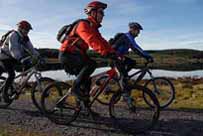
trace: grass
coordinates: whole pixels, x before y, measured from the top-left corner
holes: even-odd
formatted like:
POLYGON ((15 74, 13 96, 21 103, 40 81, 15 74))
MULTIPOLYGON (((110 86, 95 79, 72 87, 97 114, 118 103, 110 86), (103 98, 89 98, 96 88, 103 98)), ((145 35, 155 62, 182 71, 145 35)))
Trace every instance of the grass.
POLYGON ((8 136, 7 130, 1 129, 0 130, 0 136, 8 136))
POLYGON ((191 79, 180 79, 174 80, 174 83, 176 91, 176 98, 172 105, 169 107, 174 108, 179 108, 196 109, 203 109, 203 78, 201 79, 197 79, 199 80, 190 78, 191 79))
POLYGON ((7 126, 3 125, 0 125, 0 136, 15 136, 13 135, 18 136, 55 136, 59 135, 53 132, 49 133, 44 133, 40 132, 40 133, 33 130, 34 131, 30 130, 29 131, 24 128, 20 128, 19 126, 15 125, 5 125, 7 126))
MULTIPOLYGON (((176 93, 175 95, 175 99, 171 105, 170 104, 169 108, 178 109, 186 108, 189 109, 203 109, 203 78, 196 78, 184 77, 186 78, 170 79, 174 85, 176 93)), ((24 98, 30 99, 30 91, 29 91, 24 94, 26 95, 22 95, 21 98, 26 99, 24 98)), ((119 89, 115 87, 115 85, 111 85, 109 86, 115 90, 119 89)), ((161 88, 163 90, 167 90, 167 88, 166 87, 162 85, 161 88)), ((135 95, 142 97, 142 94, 140 93, 135 95)), ((69 98, 68 102, 69 101, 73 100, 75 98, 69 98)), ((160 103, 165 99, 163 98, 164 99, 159 99, 160 103)), ((106 96, 102 98, 105 99, 109 100, 106 96)), ((72 81, 68 81, 68 83, 72 83, 72 81)), ((143 84, 146 81, 142 81, 143 84)), ((53 94, 53 96, 57 96, 55 95, 53 94)), ((142 101, 141 103, 143 103, 142 101)))

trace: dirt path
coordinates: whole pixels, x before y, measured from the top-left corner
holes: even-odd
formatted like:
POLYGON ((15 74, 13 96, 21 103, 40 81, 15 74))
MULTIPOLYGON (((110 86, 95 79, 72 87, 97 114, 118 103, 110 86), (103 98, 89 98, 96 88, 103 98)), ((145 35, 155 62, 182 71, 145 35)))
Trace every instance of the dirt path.
MULTIPOLYGON (((13 135, 15 134, 16 136, 25 135, 25 134, 35 136, 35 135, 42 136, 128 136, 128 134, 124 133, 117 129, 111 127, 110 122, 104 120, 103 124, 99 124, 92 120, 91 118, 83 119, 80 118, 76 120, 72 126, 57 125, 41 115, 34 107, 31 102, 19 100, 14 103, 7 109, 0 109, 0 130, 5 130, 8 134, 13 135)), ((136 135, 139 136, 203 136, 203 110, 166 110, 161 112, 159 123, 155 127, 154 129, 144 134, 136 135)))

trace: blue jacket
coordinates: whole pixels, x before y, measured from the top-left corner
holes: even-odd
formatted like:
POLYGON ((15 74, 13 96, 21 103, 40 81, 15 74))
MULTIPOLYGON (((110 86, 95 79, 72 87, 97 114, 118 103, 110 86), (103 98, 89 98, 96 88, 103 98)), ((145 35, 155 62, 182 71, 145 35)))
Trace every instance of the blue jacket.
POLYGON ((143 51, 141 47, 138 45, 134 39, 134 37, 128 32, 129 33, 125 33, 121 36, 119 38, 114 44, 113 47, 116 51, 122 55, 124 55, 128 53, 129 49, 132 49, 133 51, 139 53, 137 54, 145 58, 151 57, 150 56, 147 52, 143 51))

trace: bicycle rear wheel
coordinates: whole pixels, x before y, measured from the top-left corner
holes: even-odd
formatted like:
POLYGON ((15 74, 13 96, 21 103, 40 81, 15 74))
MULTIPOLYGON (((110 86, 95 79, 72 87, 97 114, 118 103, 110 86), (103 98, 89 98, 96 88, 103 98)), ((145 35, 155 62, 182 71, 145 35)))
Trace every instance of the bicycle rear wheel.
POLYGON ((31 98, 33 103, 36 107, 37 109, 41 111, 41 104, 40 102, 42 94, 43 91, 48 84, 54 82, 54 80, 50 78, 46 77, 43 77, 39 79, 39 82, 35 82, 32 88, 31 93, 31 98))
POLYGON ((13 96, 14 88, 13 86, 10 86, 7 91, 8 92, 4 92, 5 82, 6 82, 6 78, 2 76, 0 76, 0 108, 7 108, 13 101, 13 99, 11 99, 11 96, 13 96), (5 102, 5 98, 6 98, 8 102, 5 102))
POLYGON ((126 132, 131 134, 135 134, 144 132, 149 129, 153 127, 158 120, 159 116, 160 109, 159 107, 159 103, 155 96, 148 88, 138 85, 132 85, 134 86, 130 87, 130 92, 129 97, 131 101, 131 103, 125 99, 121 99, 121 93, 118 93, 114 94, 111 100, 110 107, 110 115, 113 120, 113 125, 126 132), (147 99, 151 99, 151 104, 153 102, 154 106, 153 108, 148 106, 145 102, 143 96, 142 97, 143 91, 149 98, 147 99), (117 99, 121 100, 119 102, 117 99))
POLYGON ((66 125, 70 123, 76 119, 79 113, 80 109, 78 109, 77 99, 76 98, 70 91, 71 86, 63 82, 54 82, 47 86, 43 92, 41 100, 42 110, 45 116, 49 118, 52 121, 58 124, 61 124, 66 125), (64 99, 64 95, 66 96, 64 99))
MULTIPOLYGON (((170 105, 175 98, 175 89, 172 83, 167 78, 161 77, 157 77, 152 79, 150 79, 147 83, 146 81, 145 87, 149 88, 156 96, 160 104, 160 106, 162 109, 165 108, 170 105)), ((153 105, 147 98, 144 92, 143 91, 143 96, 145 101, 148 105, 152 107, 153 105)))

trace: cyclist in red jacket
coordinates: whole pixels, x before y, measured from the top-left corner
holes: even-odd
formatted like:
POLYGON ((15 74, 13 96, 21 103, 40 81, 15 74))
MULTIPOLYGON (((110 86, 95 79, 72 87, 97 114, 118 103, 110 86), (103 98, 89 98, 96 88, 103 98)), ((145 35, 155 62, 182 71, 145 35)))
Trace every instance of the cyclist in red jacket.
POLYGON ((97 66, 96 67, 96 62, 90 58, 87 54, 87 51, 90 47, 96 52, 103 56, 107 56, 116 57, 114 49, 110 46, 106 40, 102 37, 98 29, 101 27, 101 23, 103 19, 104 15, 104 9, 108 8, 107 7, 107 4, 98 1, 94 1, 92 2, 91 2, 86 6, 84 10, 85 12, 88 16, 87 21, 82 20, 76 25, 75 25, 73 29, 68 36, 68 37, 62 44, 59 50, 59 59, 67 73, 72 74, 77 76, 77 79, 75 80, 72 88, 75 93, 78 97, 79 98, 88 98, 87 101, 89 100, 89 93, 91 81, 90 76, 93 73, 97 66))

